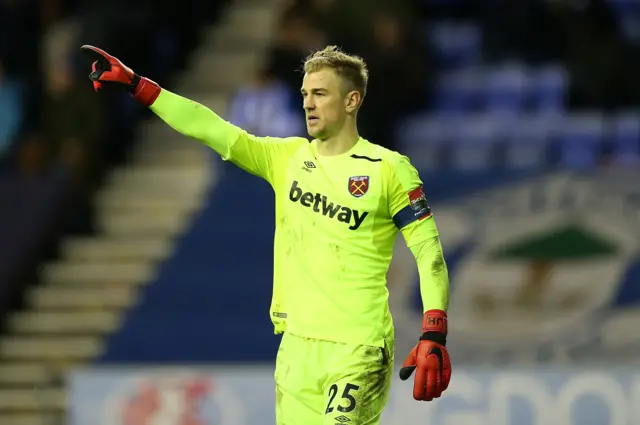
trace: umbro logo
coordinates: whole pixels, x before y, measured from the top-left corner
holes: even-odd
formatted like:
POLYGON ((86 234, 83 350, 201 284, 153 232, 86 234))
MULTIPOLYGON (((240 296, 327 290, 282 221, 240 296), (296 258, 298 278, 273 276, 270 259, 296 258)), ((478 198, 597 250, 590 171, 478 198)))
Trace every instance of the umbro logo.
POLYGON ((311 161, 304 161, 304 165, 301 169, 310 173, 311 171, 311 169, 315 169, 316 167, 315 163, 314 163, 311 161))
POLYGON ((335 418, 334 419, 340 424, 344 424, 351 421, 348 417, 342 415, 335 418))

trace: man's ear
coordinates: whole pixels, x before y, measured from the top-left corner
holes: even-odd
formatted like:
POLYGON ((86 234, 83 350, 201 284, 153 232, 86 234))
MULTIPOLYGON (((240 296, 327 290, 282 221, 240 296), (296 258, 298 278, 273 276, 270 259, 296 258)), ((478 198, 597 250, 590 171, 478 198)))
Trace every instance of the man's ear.
POLYGON ((352 113, 358 110, 362 100, 361 95, 359 91, 351 91, 347 93, 345 100, 345 108, 348 113, 352 113))

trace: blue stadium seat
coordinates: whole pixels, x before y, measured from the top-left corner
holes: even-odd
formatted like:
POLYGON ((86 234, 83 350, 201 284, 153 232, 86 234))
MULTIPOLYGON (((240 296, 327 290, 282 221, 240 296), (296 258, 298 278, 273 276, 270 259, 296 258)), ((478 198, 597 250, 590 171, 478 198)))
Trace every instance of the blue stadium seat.
POLYGON ((437 65, 448 68, 456 68, 469 66, 477 63, 480 54, 481 38, 479 29, 475 26, 470 24, 451 23, 443 22, 445 23, 430 24, 428 30, 430 33, 430 40, 432 44, 433 58, 437 61, 437 65))
POLYGON ((518 63, 511 63, 486 70, 484 81, 484 90, 483 103, 485 108, 489 111, 515 111, 520 110, 524 107, 529 88, 529 80, 525 67, 518 63))
POLYGON ((532 80, 531 85, 531 96, 530 103, 531 109, 538 112, 557 111, 564 110, 567 81, 567 76, 565 70, 558 66, 547 66, 534 71, 531 76, 532 80))
POLYGON ((471 68, 459 71, 455 71, 442 74, 436 83, 433 108, 442 112, 459 112, 472 111, 478 108, 481 95, 482 77, 480 70, 471 68))
POLYGON ((398 149, 405 155, 409 156, 414 166, 419 170, 423 171, 436 169, 440 167, 441 163, 441 154, 444 147, 451 141, 452 133, 452 118, 435 114, 422 113, 410 117, 403 121, 399 126, 397 133, 398 149))
POLYGON ((511 169, 525 169, 544 168, 548 163, 547 152, 553 141, 557 131, 561 116, 557 114, 535 114, 531 115, 523 115, 512 121, 507 125, 507 130, 505 153, 507 167, 511 169))
POLYGON ((611 140, 613 148, 614 161, 621 164, 637 164, 640 160, 640 113, 632 112, 627 112, 619 115, 614 118, 612 124, 611 140))
POLYGON ((462 118, 456 125, 452 142, 452 163, 455 168, 462 170, 480 170, 489 169, 493 164, 495 149, 501 141, 504 135, 504 121, 502 117, 491 114, 481 114, 479 115, 472 115, 462 118))
POLYGON ((575 168, 580 168, 595 166, 601 151, 605 128, 602 114, 597 112, 584 112, 566 116, 562 121, 559 131, 559 143, 560 165, 575 168))
POLYGON ((636 0, 607 0, 607 4, 611 7, 616 15, 621 17, 625 15, 637 15, 640 11, 640 3, 636 0))

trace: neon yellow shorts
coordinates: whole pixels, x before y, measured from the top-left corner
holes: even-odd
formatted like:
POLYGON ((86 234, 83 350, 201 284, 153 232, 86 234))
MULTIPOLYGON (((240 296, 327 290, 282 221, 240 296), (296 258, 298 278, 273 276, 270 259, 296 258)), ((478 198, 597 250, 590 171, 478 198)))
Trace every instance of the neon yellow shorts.
POLYGON ((275 376, 276 386, 276 425, 378 425, 381 414, 388 400, 393 368, 393 341, 388 341, 388 348, 345 344, 300 337, 286 332, 283 336, 277 356, 275 376))

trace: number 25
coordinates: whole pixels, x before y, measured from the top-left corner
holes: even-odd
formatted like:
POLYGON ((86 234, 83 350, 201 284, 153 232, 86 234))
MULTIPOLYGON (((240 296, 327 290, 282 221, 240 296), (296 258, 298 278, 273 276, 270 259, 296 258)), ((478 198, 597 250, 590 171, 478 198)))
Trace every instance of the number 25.
MULTIPOLYGON (((338 406, 337 409, 339 412, 346 413, 353 411, 356 407, 356 399, 349 393, 352 391, 357 391, 360 386, 348 383, 347 383, 342 393, 341 398, 349 401, 349 403, 346 407, 338 406)), ((329 394, 329 400, 325 413, 326 414, 330 413, 335 409, 331 406, 338 392, 338 384, 333 384, 329 389, 328 396, 329 394)))

